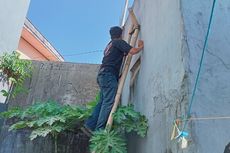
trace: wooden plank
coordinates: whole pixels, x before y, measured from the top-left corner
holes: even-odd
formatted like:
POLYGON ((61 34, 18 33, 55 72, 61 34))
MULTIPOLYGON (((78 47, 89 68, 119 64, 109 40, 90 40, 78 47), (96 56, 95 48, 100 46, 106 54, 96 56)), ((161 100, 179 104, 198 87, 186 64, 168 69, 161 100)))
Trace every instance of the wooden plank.
POLYGON ((130 82, 130 86, 131 88, 134 84, 134 82, 138 73, 140 69, 140 66, 141 62, 140 57, 133 66, 130 71, 132 72, 132 74, 130 82))

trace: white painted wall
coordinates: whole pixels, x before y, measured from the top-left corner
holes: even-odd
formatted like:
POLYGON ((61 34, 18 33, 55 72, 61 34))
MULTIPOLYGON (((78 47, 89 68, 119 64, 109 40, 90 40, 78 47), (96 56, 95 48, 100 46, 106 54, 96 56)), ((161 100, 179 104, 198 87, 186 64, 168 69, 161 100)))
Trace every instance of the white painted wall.
MULTIPOLYGON (((12 52, 12 51, 17 49, 18 44, 21 32, 25 19, 26 15, 29 5, 30 0, 0 0, 0 55, 4 52, 12 52)), ((3 99, 5 99, 0 93, 0 102, 4 102, 5 100, 3 99)), ((0 88, 2 91, 3 87, 2 84, 0 82, 0 88)))
MULTIPOLYGON (((130 73, 128 75, 122 97, 122 101, 125 105, 131 99, 135 106, 135 109, 141 112, 147 116, 149 120, 149 129, 147 137, 143 139, 134 136, 130 136, 129 141, 129 153, 136 153, 220 153, 224 151, 224 147, 230 142, 230 120, 206 121, 195 121, 188 124, 186 131, 189 131, 189 148, 182 150, 179 143, 170 140, 173 120, 179 117, 183 117, 187 113, 188 103, 192 91, 202 49, 204 38, 208 23, 212 0, 163 0, 135 0, 134 5, 134 10, 139 22, 141 26, 140 39, 144 39, 145 47, 143 53, 141 53, 141 69, 136 82, 134 90, 130 91, 129 87, 130 73), (130 92, 132 92, 132 96, 130 98, 130 92)), ((192 110, 192 114, 196 117, 217 116, 230 116, 229 110, 230 106, 230 81, 227 80, 230 78, 230 59, 230 44, 230 1, 226 0, 218 0, 216 11, 214 18, 214 24, 212 28, 209 42, 208 51, 206 55, 200 81, 192 110)), ((126 27, 126 39, 127 37, 127 31, 130 26, 130 19, 127 20, 126 27)), ((136 59, 138 55, 133 58, 132 64, 136 59)))
MULTIPOLYGON (((185 84, 185 59, 183 47, 183 32, 184 32, 180 9, 180 1, 164 0, 144 0, 146 1, 136 0, 134 6, 135 13, 141 26, 140 39, 144 40, 144 50, 141 54, 141 58, 142 62, 140 71, 133 93, 132 101, 135 105, 136 110, 140 111, 148 117, 149 121, 149 129, 147 137, 143 139, 139 138, 133 139, 133 136, 129 140, 129 153, 166 153, 171 148, 170 135, 173 121, 176 117, 176 114, 180 115, 182 110, 176 108, 184 108, 183 97, 187 95, 183 85, 185 84)), ((125 86, 122 98, 122 102, 125 103, 129 100, 129 84, 130 74, 128 75, 125 86)), ((127 23, 126 30, 130 26, 130 20, 127 23)), ((137 58, 135 55, 133 61, 137 58)))

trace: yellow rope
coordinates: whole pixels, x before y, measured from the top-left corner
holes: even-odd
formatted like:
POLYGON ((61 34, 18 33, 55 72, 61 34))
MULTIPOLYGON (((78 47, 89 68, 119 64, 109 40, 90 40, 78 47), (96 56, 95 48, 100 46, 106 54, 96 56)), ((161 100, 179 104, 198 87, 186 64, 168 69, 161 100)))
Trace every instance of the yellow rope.
POLYGON ((230 116, 221 116, 217 117, 194 117, 187 119, 190 120, 213 120, 226 119, 230 119, 230 116))
POLYGON ((193 117, 186 119, 182 120, 180 119, 176 119, 177 122, 184 122, 189 121, 204 120, 217 120, 230 119, 230 116, 217 116, 215 117, 193 117))

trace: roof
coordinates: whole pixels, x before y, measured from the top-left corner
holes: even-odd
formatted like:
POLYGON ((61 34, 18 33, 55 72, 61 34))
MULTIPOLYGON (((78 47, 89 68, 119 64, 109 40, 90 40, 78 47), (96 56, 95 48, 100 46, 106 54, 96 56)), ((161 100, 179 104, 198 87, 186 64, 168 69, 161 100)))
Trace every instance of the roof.
POLYGON ((36 46, 34 45, 35 48, 48 59, 54 61, 64 61, 64 59, 63 57, 52 45, 36 28, 29 20, 30 19, 26 19, 25 23, 24 24, 23 32, 22 33, 22 37, 31 44, 36 44, 36 46))

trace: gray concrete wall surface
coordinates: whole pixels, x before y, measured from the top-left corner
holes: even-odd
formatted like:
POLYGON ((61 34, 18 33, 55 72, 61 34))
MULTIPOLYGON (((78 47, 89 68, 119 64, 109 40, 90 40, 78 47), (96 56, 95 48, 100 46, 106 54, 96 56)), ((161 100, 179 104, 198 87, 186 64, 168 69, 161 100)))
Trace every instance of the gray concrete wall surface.
MULTIPOLYGON (((8 132, 8 128, 4 127, 2 131, 0 139, 0 153, 55 153, 54 141, 52 137, 44 138, 38 138, 32 141, 28 138, 31 132, 30 130, 21 130, 16 132, 14 131, 8 132)), ((57 143, 57 152, 60 153, 89 153, 88 146, 89 138, 82 133, 78 132, 79 133, 64 133, 60 135, 59 135, 57 143)))
MULTIPOLYGON (((197 117, 230 117, 230 110, 229 112, 230 104, 230 80, 229 82, 230 74, 230 0, 217 0, 210 32, 207 48, 205 52, 203 65, 202 67, 196 95, 191 110, 192 116, 197 117)), ((190 95, 193 88, 195 79, 197 72, 208 24, 213 0, 202 0, 204 1, 196 0, 191 1, 189 0, 183 0, 181 5, 184 22, 189 54, 189 79, 190 95)), ((199 153, 222 153, 225 147, 230 141, 230 119, 223 119, 213 120, 204 120, 191 122, 192 131, 191 132, 194 145, 194 152, 199 153)))
MULTIPOLYGON (((17 49, 19 40, 24 23, 26 15, 29 5, 30 0, 22 0, 18 1, 12 0, 0 0, 0 54, 1 56, 3 52, 11 52, 16 49, 17 49)), ((4 103, 5 101, 5 97, 2 96, 2 94, 0 94, 0 103, 4 103)), ((5 87, 0 81, 0 89, 7 89, 6 85, 5 87)))
MULTIPOLYGON (((54 100, 62 104, 77 104, 81 105, 92 100, 94 100, 95 96, 99 89, 96 80, 97 73, 100 65, 92 64, 78 64, 62 62, 43 62, 33 61, 33 70, 32 77, 27 79, 24 84, 28 91, 27 93, 20 94, 14 98, 9 98, 8 105, 9 108, 16 106, 25 107, 32 104, 36 102, 43 102, 49 100, 54 100)), ((37 139, 34 141, 29 141, 29 136, 30 130, 25 130, 10 132, 8 130, 9 123, 5 122, 0 133, 0 153, 32 153, 30 152, 39 153, 52 153, 54 150, 54 141, 48 138, 46 139, 42 138, 37 139)), ((88 153, 88 140, 81 132, 77 131, 75 134, 68 133, 63 135, 59 137, 58 143, 59 149, 59 153, 88 153)))
MULTIPOLYGON (((184 36, 183 38, 184 31, 180 7, 180 1, 164 0, 165 1, 153 0, 144 0, 146 1, 136 0, 134 4, 134 11, 141 26, 139 38, 143 40, 145 45, 142 54, 133 56, 131 67, 140 55, 141 61, 141 66, 139 74, 132 90, 130 90, 129 84, 131 73, 128 76, 122 97, 122 102, 125 103, 129 101, 135 105, 135 109, 146 115, 149 121, 149 129, 146 138, 139 138, 135 136, 131 136, 129 140, 129 153, 169 153, 170 151, 179 152, 175 142, 170 142, 170 136, 174 119, 178 116, 185 113, 185 109, 187 100, 187 95, 188 89, 187 85, 186 62, 186 51, 183 42, 184 36)), ((130 25, 130 21, 127 21, 126 30, 130 25)))
MULTIPOLYGON (((122 95, 122 103, 126 105, 129 101, 134 104, 136 110, 146 115, 149 121, 149 129, 146 138, 140 138, 134 135, 129 135, 129 153, 221 153, 230 140, 229 127, 230 120, 215 120, 193 121, 189 123, 185 130, 189 132, 188 145, 187 149, 181 149, 181 144, 174 140, 170 140, 174 120, 181 117, 183 118, 187 113, 188 105, 194 84, 195 76, 197 72, 209 18, 212 0, 196 0, 192 1, 188 0, 144 0, 135 0, 133 7, 138 20, 141 26, 140 39, 144 40, 145 46, 143 52, 133 57, 131 67, 140 56, 141 60, 141 68, 134 85, 131 89, 130 86, 130 79, 133 73, 129 72, 122 95)), ((230 88, 228 79, 230 74, 229 69, 229 53, 230 48, 229 44, 230 20, 230 1, 224 0, 218 0, 216 6, 210 38, 208 44, 208 49, 205 54, 205 58, 196 96, 191 112, 193 117, 201 117, 230 116, 229 112, 230 100, 229 94, 230 88)), ((130 18, 128 18, 125 28, 125 39, 128 35, 127 32, 131 24, 130 18)), ((184 121, 179 127, 183 127, 184 121)))
MULTIPOLYGON (((7 104, 0 103, 0 113, 6 111, 7 109, 7 104)), ((4 119, 2 118, 0 118, 0 131, 1 133, 1 128, 4 122, 4 119)))
POLYGON ((33 70, 32 77, 25 81, 25 86, 29 91, 26 93, 20 94, 15 98, 11 98, 9 101, 9 106, 23 106, 30 105, 33 103, 41 101, 54 100, 62 104, 82 104, 90 101, 94 99, 98 89, 96 78, 99 69, 99 65, 93 64, 79 64, 63 62, 64 63, 58 62, 43 62, 33 61, 33 70))

